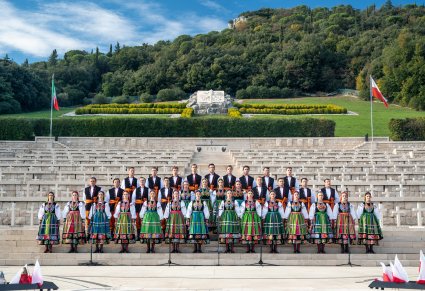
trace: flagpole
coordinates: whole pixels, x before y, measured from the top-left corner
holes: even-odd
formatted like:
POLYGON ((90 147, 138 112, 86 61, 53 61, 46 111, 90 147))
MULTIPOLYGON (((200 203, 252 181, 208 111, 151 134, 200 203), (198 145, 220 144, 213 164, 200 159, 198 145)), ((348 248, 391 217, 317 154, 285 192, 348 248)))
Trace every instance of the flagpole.
POLYGON ((371 144, 370 153, 371 163, 373 167, 373 150, 374 136, 373 119, 373 102, 372 85, 372 77, 370 74, 370 105, 371 123, 371 144))
POLYGON ((53 90, 54 82, 54 73, 52 76, 52 86, 51 91, 52 89, 51 100, 51 106, 50 123, 50 137, 52 137, 52 127, 53 111, 53 99, 54 95, 53 92, 54 88, 53 90))

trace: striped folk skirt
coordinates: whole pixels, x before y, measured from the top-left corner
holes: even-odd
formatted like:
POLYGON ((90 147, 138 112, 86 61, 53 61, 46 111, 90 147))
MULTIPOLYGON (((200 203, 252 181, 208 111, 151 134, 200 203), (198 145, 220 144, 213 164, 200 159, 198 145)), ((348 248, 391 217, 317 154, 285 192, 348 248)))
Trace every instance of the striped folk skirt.
POLYGON ((373 213, 364 212, 360 217, 359 221, 358 234, 358 244, 367 245, 378 245, 379 240, 383 239, 383 236, 379 221, 373 213))
POLYGON ((265 244, 282 244, 284 243, 285 233, 284 227, 281 215, 277 212, 268 212, 265 218, 263 228, 263 240, 265 244))
POLYGON ((244 244, 258 244, 261 239, 261 219, 258 215, 255 209, 253 210, 246 210, 242 217, 241 226, 241 243, 244 244))
POLYGON ((171 211, 169 217, 167 221, 165 234, 166 242, 167 243, 185 243, 186 239, 186 226, 184 217, 181 211, 171 211))
POLYGON ((43 216, 39 229, 38 233, 37 238, 39 245, 54 245, 59 244, 60 237, 59 230, 59 222, 55 214, 50 212, 46 212, 43 216))
POLYGON ((209 244, 210 240, 209 241, 208 227, 205 222, 205 217, 203 211, 193 211, 191 217, 189 232, 187 243, 202 243, 209 244))
POLYGON ((286 228, 287 239, 288 243, 297 244, 303 243, 310 238, 303 214, 300 212, 291 212, 289 216, 286 228))
POLYGON ((235 210, 224 210, 218 222, 220 227, 219 228, 219 235, 220 243, 224 243, 228 244, 229 243, 234 244, 239 242, 241 237, 240 224, 239 219, 237 215, 235 210))
POLYGON ((105 212, 103 211, 95 211, 94 215, 92 217, 90 224, 90 237, 93 241, 93 243, 98 244, 108 244, 111 239, 110 223, 108 218, 105 212))
POLYGON ((147 210, 144 216, 141 227, 140 234, 140 242, 143 243, 151 242, 154 243, 161 243, 163 239, 163 231, 162 231, 160 218, 157 212, 157 210, 147 210))
POLYGON ((70 211, 67 215, 66 220, 64 224, 62 238, 62 244, 73 244, 75 245, 80 244, 84 244, 86 239, 85 229, 81 218, 79 210, 70 211))
POLYGON ((121 244, 134 244, 136 240, 135 229, 135 228, 131 220, 131 216, 130 212, 121 212, 118 217, 116 224, 114 237, 115 241, 116 244, 120 243, 121 244))
POLYGON ((346 213, 340 212, 338 215, 336 222, 335 233, 335 242, 339 244, 348 244, 348 243, 352 244, 355 242, 356 238, 355 227, 355 223, 350 214, 351 213, 346 213))
POLYGON ((334 235, 333 234, 332 229, 328 215, 324 212, 317 211, 312 222, 310 237, 310 242, 316 244, 332 243, 334 235))

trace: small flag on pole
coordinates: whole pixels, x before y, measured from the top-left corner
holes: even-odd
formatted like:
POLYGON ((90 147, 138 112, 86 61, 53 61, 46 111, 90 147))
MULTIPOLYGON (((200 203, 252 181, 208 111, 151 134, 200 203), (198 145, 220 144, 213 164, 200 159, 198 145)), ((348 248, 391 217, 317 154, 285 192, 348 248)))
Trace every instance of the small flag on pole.
POLYGON ((388 102, 386 98, 383 95, 378 87, 376 83, 372 77, 373 76, 370 76, 370 80, 371 94, 372 95, 371 97, 372 99, 372 96, 378 99, 383 102, 386 107, 388 108, 388 102))
POLYGON ((59 111, 59 107, 57 98, 56 93, 56 91, 54 83, 54 74, 52 77, 52 96, 53 108, 58 111, 59 111))
POLYGON ((38 260, 37 259, 32 275, 32 279, 31 283, 34 284, 38 284, 40 288, 43 284, 43 277, 41 272, 41 268, 38 260))

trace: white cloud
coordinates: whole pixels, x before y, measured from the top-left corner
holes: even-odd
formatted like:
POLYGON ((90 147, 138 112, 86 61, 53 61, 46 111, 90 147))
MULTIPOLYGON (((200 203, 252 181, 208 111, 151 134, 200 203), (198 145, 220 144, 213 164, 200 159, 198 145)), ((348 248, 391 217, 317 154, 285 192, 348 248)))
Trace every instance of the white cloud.
POLYGON ((202 5, 213 10, 217 11, 218 12, 227 13, 230 11, 218 3, 212 0, 201 0, 200 3, 202 5))

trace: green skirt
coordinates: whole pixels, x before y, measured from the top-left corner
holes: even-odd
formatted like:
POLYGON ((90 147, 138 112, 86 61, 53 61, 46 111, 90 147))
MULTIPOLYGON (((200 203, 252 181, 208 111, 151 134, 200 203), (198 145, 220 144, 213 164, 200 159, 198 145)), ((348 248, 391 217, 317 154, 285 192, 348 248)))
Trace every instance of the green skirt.
POLYGON ((186 239, 186 226, 184 217, 181 211, 171 211, 170 215, 167 221, 165 234, 166 242, 167 243, 185 243, 186 239))
POLYGON ((156 243, 161 243, 161 242, 163 238, 163 234, 161 226, 160 218, 156 210, 149 210, 145 213, 141 227, 140 234, 140 242, 143 243, 151 242, 156 243))
POLYGON ((242 217, 241 226, 241 243, 244 244, 258 244, 261 238, 261 218, 260 218, 255 210, 246 210, 242 217))
POLYGON ((190 226, 189 228, 188 243, 204 243, 208 244, 209 240, 208 227, 205 222, 205 217, 203 211, 193 211, 191 217, 190 226))
POLYGON ((359 219, 358 236, 358 244, 369 245, 378 245, 379 240, 383 239, 383 236, 379 221, 373 213, 363 212, 359 219))
POLYGON ((263 240, 265 244, 282 244, 284 243, 285 233, 284 227, 281 215, 277 212, 268 212, 265 218, 263 232, 263 240))
POLYGON ((303 214, 300 212, 291 212, 288 219, 287 223, 286 230, 287 239, 288 243, 297 244, 303 243, 304 241, 309 239, 309 236, 307 228, 303 214))
POLYGON ((317 211, 314 218, 312 222, 312 228, 310 236, 311 236, 310 241, 315 244, 320 244, 329 243, 333 242, 333 233, 330 222, 329 218, 326 212, 323 212, 317 211))
POLYGON ((121 212, 118 217, 116 224, 114 237, 115 241, 116 244, 120 243, 121 244, 134 244, 136 240, 135 229, 131 219, 131 215, 130 212, 121 212))
POLYGON ((230 243, 234 244, 239 242, 241 237, 240 230, 240 222, 235 210, 224 210, 220 219, 219 220, 219 235, 220 243, 226 243, 226 244, 230 243))

